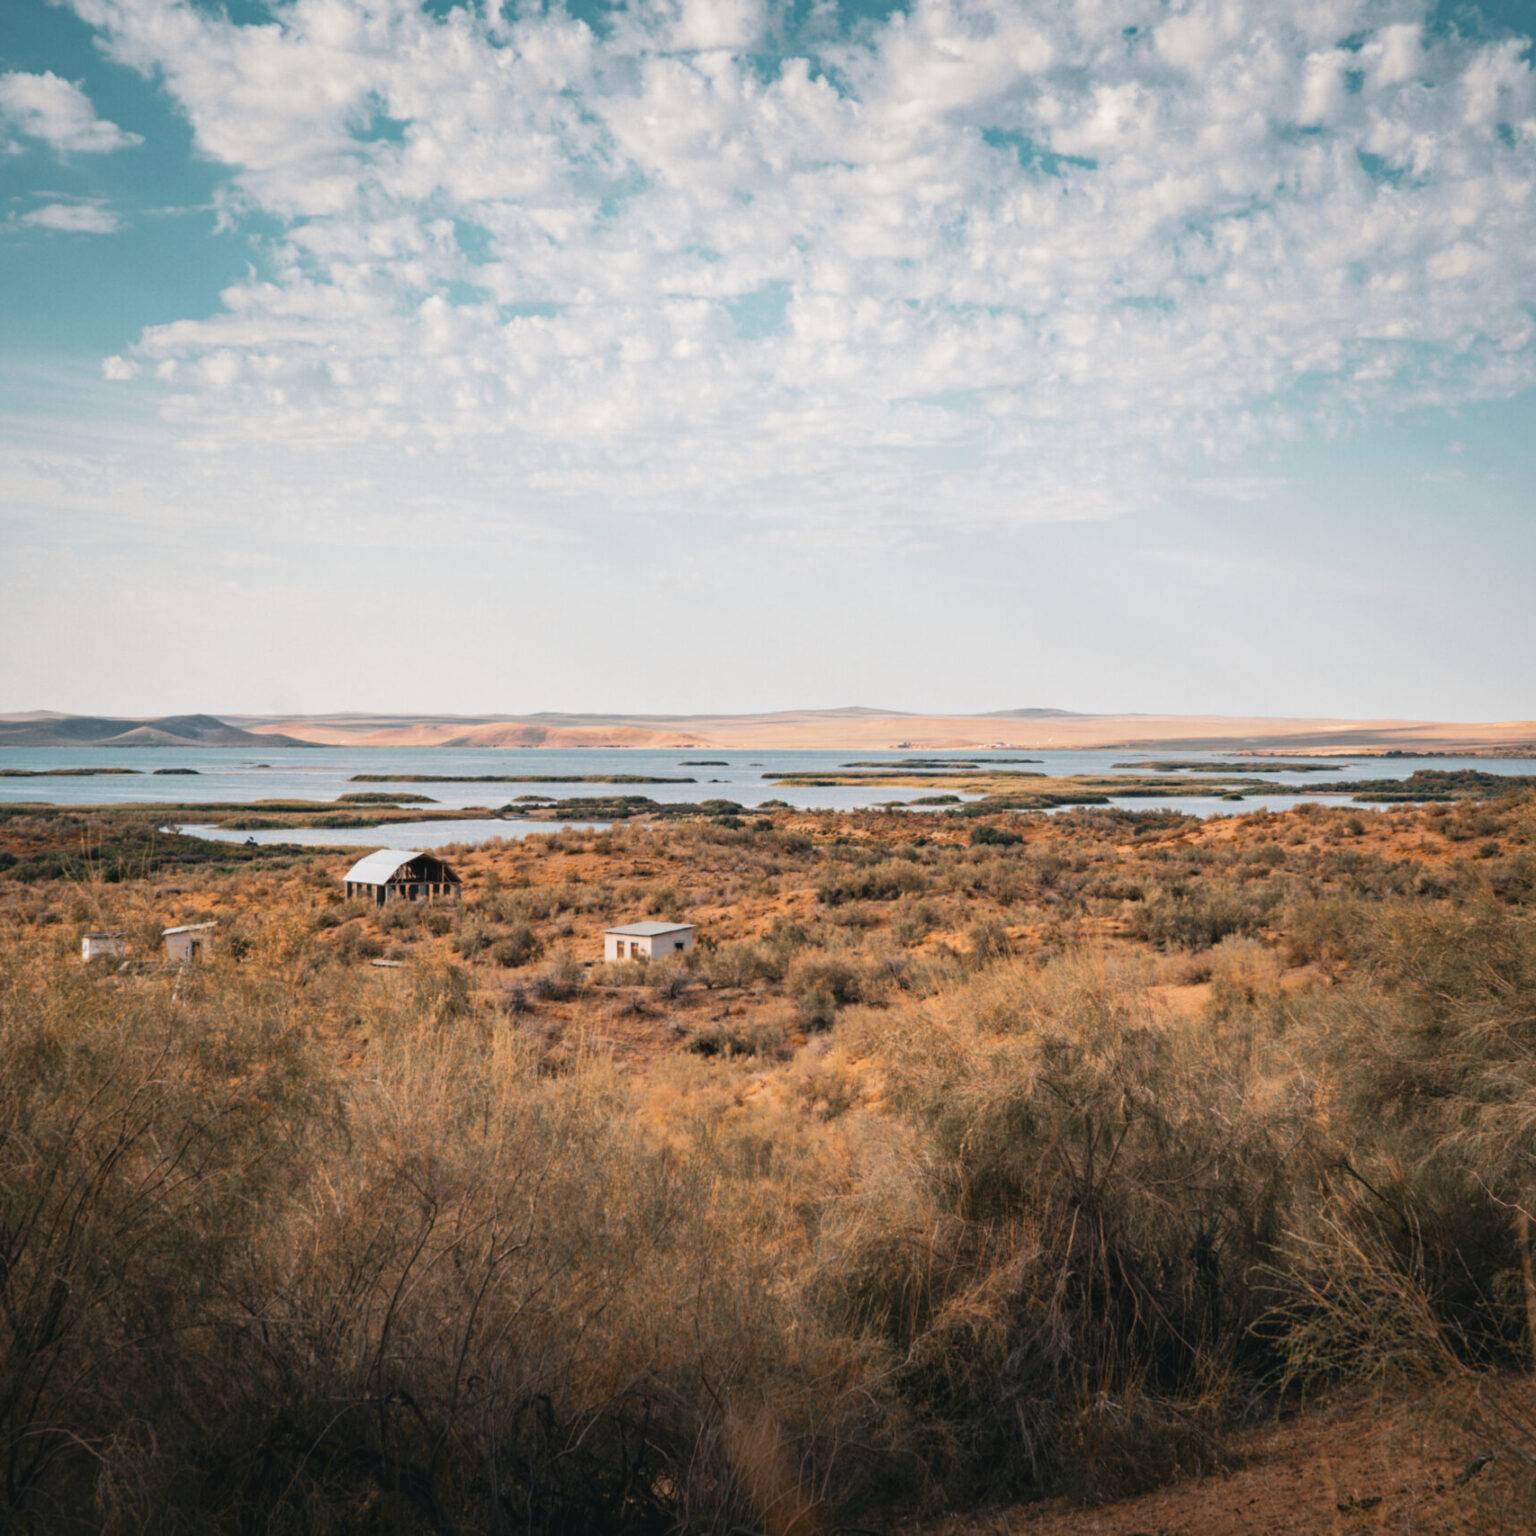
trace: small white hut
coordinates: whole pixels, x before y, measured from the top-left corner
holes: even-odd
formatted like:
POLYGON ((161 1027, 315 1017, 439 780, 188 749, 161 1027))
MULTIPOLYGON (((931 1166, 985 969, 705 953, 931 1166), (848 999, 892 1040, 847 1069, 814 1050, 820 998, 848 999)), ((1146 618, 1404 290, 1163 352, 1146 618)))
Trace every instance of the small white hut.
POLYGON ((695 925, 660 922, 639 922, 606 929, 604 956, 607 961, 658 958, 663 955, 690 951, 694 947, 695 925))
POLYGON ((216 920, 198 924, 169 927, 163 930, 162 938, 167 959, 173 963, 185 963, 198 960, 212 946, 216 920))
POLYGON ((126 955, 127 943, 125 934, 120 931, 100 931, 83 933, 81 941, 81 956, 83 961, 88 962, 99 958, 108 959, 121 959, 126 955))

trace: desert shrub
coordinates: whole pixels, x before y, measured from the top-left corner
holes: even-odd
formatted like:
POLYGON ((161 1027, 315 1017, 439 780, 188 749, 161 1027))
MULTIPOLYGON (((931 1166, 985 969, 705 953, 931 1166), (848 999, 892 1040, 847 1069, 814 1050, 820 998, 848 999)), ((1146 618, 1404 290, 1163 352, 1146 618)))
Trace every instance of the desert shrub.
POLYGON ((971 957, 975 962, 984 963, 1005 957, 1012 952, 1012 940, 1005 925, 994 919, 984 919, 973 924, 968 933, 971 957))
POLYGON ((385 949, 382 940, 355 924, 348 924, 338 929, 331 946, 331 953, 335 958, 344 962, 353 962, 381 957, 385 949))
MULTIPOLYGON (((339 1104, 311 1035, 291 1028, 284 997, 272 984, 185 974, 177 1008, 166 1008, 161 988, 108 994, 85 979, 12 969, 0 974, 0 1218, 5 1260, 0 1270, 5 1346, 0 1352, 0 1452, 7 1469, 0 1510, 43 1529, 61 1502, 85 1513, 98 1499, 144 1501, 146 1482, 173 1487, 176 1474, 146 1422, 204 1424, 220 1402, 215 1384, 241 1345, 238 1323, 207 1333, 220 1287, 238 1289, 241 1258, 306 1177, 313 1160, 340 1132, 339 1104)), ((238 1427, 225 1415, 212 1430, 215 1443, 180 1447, 189 1467, 222 1450, 238 1427)))
POLYGON ((1267 1123, 1288 1108, 1282 1094, 1261 1114, 1247 1104, 1244 1073, 1198 1057, 1150 1004, 1137 972, 1082 956, 1037 970, 1014 962, 989 969, 967 987, 918 1008, 904 1027, 855 1025, 846 1050, 882 1060, 886 1100, 918 1136, 922 1161, 872 1166, 860 1194, 842 1206, 826 1232, 817 1295, 835 1318, 878 1333, 901 1363, 897 1384, 919 1417, 945 1423, 956 1459, 948 1473, 973 1491, 994 1495, 1081 1477, 1111 1421, 1099 1416, 1108 1398, 1138 1405, 1145 1446, 1131 1434, 1119 1443, 1121 1485, 1140 1486, 1177 1468, 1212 1464, 1220 1385, 1234 1367, 1263 1368, 1250 1332, 1265 1303, 1248 1278, 1250 1265, 1272 1253, 1290 1212, 1285 1146, 1267 1123))
POLYGON ((1346 985, 1295 1008, 1297 1032, 1332 1085, 1336 1133, 1323 1205, 1276 1266, 1274 1285, 1286 1356, 1298 1374, 1324 1377, 1398 1368, 1394 1362, 1435 1358, 1460 1368, 1529 1358, 1534 1297, 1522 1276, 1529 1258, 1519 1219, 1536 1204, 1536 1181, 1525 1148, 1536 1124, 1536 1027, 1527 999, 1536 994, 1536 927, 1488 899, 1471 910, 1404 902, 1377 909, 1356 941, 1357 972, 1346 985))
POLYGON ((662 999, 675 1000, 685 995, 694 978, 693 965, 687 957, 675 956, 662 956, 645 967, 644 981, 653 993, 662 999))
POLYGON ((822 904, 835 907, 847 901, 892 901, 903 895, 923 890, 928 883, 922 871, 910 862, 898 859, 887 859, 862 868, 843 871, 822 881, 817 888, 817 897, 822 904))
POLYGON ((496 937, 496 930, 490 924, 478 919, 468 919, 462 925, 453 940, 452 947, 455 953, 465 959, 474 959, 490 949, 496 937))
POLYGON ((1227 938, 1210 950, 1208 964, 1211 987, 1210 1014, 1217 1019, 1236 1018, 1279 999, 1281 987, 1281 967, 1276 953, 1253 939, 1227 938))
POLYGON ((452 963, 426 961, 411 967, 409 974, 411 1006, 418 1017, 436 1022, 445 1022, 463 1018, 470 1010, 471 995, 468 976, 463 968, 452 963))
POLYGON ((1362 903, 1351 897, 1306 897, 1292 904, 1283 915, 1282 928, 1287 956, 1293 964, 1318 963, 1327 966, 1337 966, 1348 962, 1355 953, 1364 931, 1368 915, 1362 903))
POLYGON ((783 946, 770 942, 733 941, 698 952, 697 973, 706 984, 713 987, 744 987, 758 981, 778 981, 784 976, 787 960, 783 946))
POLYGON ((804 955, 794 961, 785 978, 785 989, 794 1002, 799 1028, 812 1032, 829 1028, 834 1022, 840 1009, 851 1003, 868 1000, 873 990, 872 979, 864 969, 853 961, 822 955, 804 955))
POLYGON ((542 952, 542 943, 530 925, 523 923, 516 923, 493 940, 489 949, 490 957, 498 964, 507 968, 515 968, 528 964, 542 952))
POLYGON ((1013 846, 1022 842, 1022 837, 1016 832, 987 823, 974 826, 970 831, 968 841, 973 846, 1013 846))
POLYGON ((404 901, 392 901, 377 911, 376 922, 382 932, 391 934, 416 928, 420 924, 424 909, 419 903, 404 901))
POLYGON ((1390 1017, 1377 1013, 1368 993, 1346 993, 1337 1005, 1349 1015, 1351 1056, 1334 1055, 1333 1062, 1360 1116, 1426 1129, 1504 1198, 1525 1199, 1524 1162, 1509 1139, 1526 1114, 1536 1113, 1536 925, 1488 899, 1462 910, 1422 903, 1396 903, 1379 910, 1364 937, 1360 963, 1374 990, 1385 991, 1392 1000, 1390 1017))
POLYGON ((838 1007, 866 999, 868 981, 861 968, 853 962, 829 956, 808 955, 795 960, 786 976, 786 988, 793 995, 798 996, 811 992, 825 992, 838 1007))
POLYGON ((943 921, 939 909, 930 901, 904 901, 892 918, 891 933, 896 942, 904 946, 911 946, 919 943, 943 921))
POLYGON ((544 1000, 569 1000, 579 995, 585 983, 584 973, 580 965, 571 957, 561 957, 550 964, 532 981, 531 988, 534 996, 544 1000))
POLYGON ((685 1048, 695 1054, 708 1058, 717 1056, 759 1058, 782 1060, 789 1056, 788 1024, 782 1016, 776 1014, 761 1018, 715 1020, 688 1038, 685 1048))
POLYGON ((1196 895, 1163 895, 1138 905, 1129 921, 1131 934, 1166 949, 1204 950, 1232 934, 1251 934, 1263 927, 1268 918, 1271 904, 1261 898, 1240 896, 1229 892, 1213 892, 1196 895))
POLYGON ((1265 841, 1244 850, 1240 856, 1241 863, 1269 870, 1283 867, 1288 860, 1285 851, 1277 842, 1265 841))
POLYGON ((1487 888, 1500 900, 1513 905, 1536 905, 1536 854, 1521 853, 1492 863, 1486 872, 1487 888))

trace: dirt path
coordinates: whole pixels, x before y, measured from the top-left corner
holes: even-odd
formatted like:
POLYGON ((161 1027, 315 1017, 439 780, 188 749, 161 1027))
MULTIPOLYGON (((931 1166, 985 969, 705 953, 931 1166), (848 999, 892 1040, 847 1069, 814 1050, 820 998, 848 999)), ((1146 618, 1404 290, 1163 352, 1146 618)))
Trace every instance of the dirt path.
POLYGON ((1486 1448, 1421 1403, 1402 1403, 1390 1412, 1358 1401, 1334 1406, 1247 1434, 1235 1444, 1241 1463, 1229 1474, 1185 1482, 1094 1509, 1075 1508, 1056 1500, 951 1519, 922 1527, 920 1536, 1363 1536, 1367 1533, 1401 1533, 1410 1536, 1474 1536, 1536 1532, 1536 1503, 1530 1502, 1531 1485, 1497 1457, 1480 1464, 1486 1448))

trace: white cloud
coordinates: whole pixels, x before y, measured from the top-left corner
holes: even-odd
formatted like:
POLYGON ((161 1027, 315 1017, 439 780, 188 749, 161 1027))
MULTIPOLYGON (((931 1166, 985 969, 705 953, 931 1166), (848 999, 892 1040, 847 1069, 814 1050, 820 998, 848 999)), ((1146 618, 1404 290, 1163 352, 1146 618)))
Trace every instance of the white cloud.
POLYGON ((40 74, 11 72, 0 74, 0 125, 45 143, 64 153, 104 153, 120 150, 143 142, 140 135, 124 131, 113 123, 98 117, 86 93, 78 86, 49 72, 40 74))
POLYGON ((920 0, 881 23, 763 66, 784 13, 755 1, 656 0, 616 12, 602 35, 560 9, 462 8, 432 16, 411 0, 294 0, 261 27, 163 0, 70 0, 113 58, 165 83, 205 153, 232 169, 223 217, 279 220, 259 272, 227 291, 217 314, 150 328, 131 352, 187 451, 263 463, 272 445, 349 469, 360 506, 430 464, 449 503, 550 511, 678 504, 725 515, 970 521, 1105 515, 1152 503, 1243 452, 1396 410, 1504 395, 1536 382, 1536 94, 1519 48, 1430 36, 1427 0, 1187 0, 1175 8, 1134 0, 1045 8, 1015 0, 920 0))
POLYGON ((119 227, 118 218, 110 209, 95 201, 46 203, 17 217, 15 222, 23 226, 60 232, 104 235, 114 233, 119 227))

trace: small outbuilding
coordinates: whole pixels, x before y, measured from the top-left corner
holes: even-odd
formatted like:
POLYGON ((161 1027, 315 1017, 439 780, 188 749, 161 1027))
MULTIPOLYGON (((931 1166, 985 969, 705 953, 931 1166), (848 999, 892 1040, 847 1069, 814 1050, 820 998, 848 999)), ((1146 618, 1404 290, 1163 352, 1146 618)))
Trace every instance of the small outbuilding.
POLYGON ((695 945, 695 925, 660 922, 638 922, 605 930, 604 958, 609 961, 658 958, 663 955, 691 951, 695 945))
POLYGON ((461 879, 446 863, 427 853, 411 850, 380 849, 362 858, 344 876, 344 886, 348 899, 355 897, 371 900, 381 907, 389 900, 429 901, 440 898, 457 899, 461 893, 461 879))
POLYGON ((99 958, 120 959, 126 956, 127 943, 125 934, 119 931, 99 931, 84 933, 81 940, 81 956, 83 961, 89 962, 99 958))
POLYGON ((212 947, 217 921, 164 928, 162 936, 166 958, 173 963, 184 963, 197 961, 212 947))

